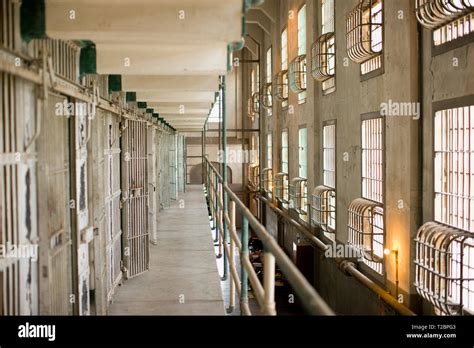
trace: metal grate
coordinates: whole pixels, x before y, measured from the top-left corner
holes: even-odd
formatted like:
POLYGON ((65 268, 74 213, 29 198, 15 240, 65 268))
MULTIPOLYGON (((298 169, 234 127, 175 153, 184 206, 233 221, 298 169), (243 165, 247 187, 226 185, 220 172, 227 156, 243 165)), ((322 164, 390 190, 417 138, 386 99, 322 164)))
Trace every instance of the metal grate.
POLYGON ((336 215, 336 193, 334 189, 323 185, 316 187, 313 191, 312 196, 311 213, 312 211, 311 218, 313 223, 321 228, 327 238, 335 241, 336 215))
POLYGON ((382 274, 383 268, 384 232, 384 228, 383 207, 378 203, 361 198, 357 198, 351 203, 348 210, 349 215, 348 234, 348 243, 354 247, 363 257, 364 263, 377 272, 382 274))
POLYGON ((260 176, 259 178, 260 172, 260 166, 256 164, 248 166, 248 182, 251 188, 251 189, 256 191, 259 190, 260 186, 260 176))
POLYGON ((434 29, 446 24, 460 17, 473 10, 474 6, 474 0, 416 0, 415 3, 417 20, 424 26, 429 29, 434 29))
POLYGON ((384 200, 383 193, 383 178, 384 174, 383 167, 384 160, 383 131, 383 118, 376 118, 374 119, 364 120, 362 123, 362 197, 382 204, 384 200))
POLYGON ((312 45, 312 77, 319 81, 324 81, 334 76, 335 72, 335 36, 333 32, 321 35, 316 42, 312 45))
POLYGON ((470 232, 474 232, 474 215, 471 211, 474 207, 474 200, 472 195, 473 185, 473 179, 472 164, 474 160, 474 147, 471 142, 474 125, 474 105, 437 111, 435 117, 435 128, 434 141, 435 163, 434 173, 435 187, 435 220, 470 232))
POLYGON ((460 315, 465 314, 474 315, 474 234, 433 222, 428 222, 419 229, 415 240, 416 244, 415 267, 415 286, 419 294, 435 306, 437 315, 460 315))
POLYGON ((260 104, 260 94, 259 92, 255 92, 252 96, 252 112, 254 117, 258 117, 259 116, 260 104))
POLYGON ((308 210, 307 207, 307 179, 299 177, 292 179, 289 188, 289 207, 296 210, 300 215, 307 215, 308 210))
POLYGON ((274 89, 275 97, 282 103, 282 107, 288 106, 289 89, 288 82, 288 70, 283 70, 276 75, 274 81, 274 85, 275 91, 274 89))
POLYGON ((368 64, 363 64, 376 56, 381 54, 383 47, 383 4, 382 0, 360 0, 358 5, 346 16, 346 45, 349 58, 357 63, 361 63, 361 73, 365 74, 382 66, 376 63, 380 60, 375 60, 368 64))
POLYGON ((273 168, 273 135, 271 132, 267 134, 267 149, 266 153, 267 157, 267 168, 273 168))
POLYGON ((263 190, 271 197, 273 193, 273 169, 271 168, 265 168, 262 172, 263 190))
POLYGON ((275 195, 278 201, 280 201, 286 208, 288 207, 289 199, 288 188, 289 182, 287 173, 278 173, 275 177, 275 195))
POLYGON ((305 91, 307 86, 306 79, 306 55, 298 56, 291 62, 289 70, 289 82, 291 90, 295 93, 299 93, 305 91))

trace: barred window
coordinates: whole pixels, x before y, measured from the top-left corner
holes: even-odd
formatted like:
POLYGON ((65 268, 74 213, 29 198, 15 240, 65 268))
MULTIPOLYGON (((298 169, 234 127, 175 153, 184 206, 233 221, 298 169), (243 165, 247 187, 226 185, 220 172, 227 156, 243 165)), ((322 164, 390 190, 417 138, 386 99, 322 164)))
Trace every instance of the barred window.
POLYGON ((283 71, 288 69, 288 43, 287 28, 285 28, 282 33, 281 36, 281 70, 283 71))
POLYGON ((474 232, 474 174, 473 170, 474 156, 474 105, 443 110, 436 112, 435 117, 434 149, 435 155, 434 171, 435 217, 436 221, 470 232, 474 232))
POLYGON ((263 189, 266 193, 267 193, 269 197, 272 197, 273 191, 273 169, 271 168, 266 168, 262 171, 263 189))
POLYGON ((331 124, 323 127, 323 181, 324 185, 335 189, 336 177, 336 124, 331 124))
POLYGON ((290 208, 295 209, 298 213, 301 218, 306 221, 307 219, 307 179, 305 178, 299 177, 292 179, 289 188, 289 204, 290 208))
POLYGON ((299 177, 302 178, 307 178, 307 128, 300 128, 299 131, 298 135, 299 153, 298 157, 299 171, 299 177))
POLYGON ((349 206, 349 243, 364 255, 364 263, 381 275, 383 270, 384 228, 384 209, 383 205, 384 199, 383 189, 384 167, 384 133, 383 129, 384 123, 381 117, 362 121, 362 198, 355 199, 349 206))
POLYGON ((433 35, 434 45, 438 46, 448 42, 452 41, 469 34, 474 31, 474 0, 416 0, 416 14, 419 22, 425 27, 429 29, 433 29, 433 35))
POLYGON ((364 263, 381 275, 383 271, 384 230, 384 216, 383 207, 378 203, 363 198, 359 198, 350 203, 349 209, 349 221, 348 226, 349 238, 348 243, 362 254, 364 263))
POLYGON ((288 145, 288 130, 283 130, 281 136, 281 171, 284 173, 288 173, 289 168, 289 164, 288 151, 289 150, 288 145))
POLYGON ((311 207, 312 211, 312 222, 321 228, 325 236, 335 242, 336 216, 336 194, 334 189, 324 185, 320 185, 313 190, 312 197, 312 203, 311 207))
POLYGON ((275 193, 277 200, 281 202, 284 208, 288 209, 289 198, 289 194, 288 190, 289 182, 288 175, 289 174, 281 172, 283 173, 278 173, 275 177, 275 193))
POLYGON ((298 102, 301 103, 306 100, 306 90, 307 84, 306 77, 307 73, 306 62, 306 55, 299 55, 291 62, 289 72, 289 81, 291 90, 295 93, 298 93, 298 102))
POLYGON ((362 121, 362 197, 382 204, 384 200, 383 193, 383 163, 384 159, 383 132, 383 118, 376 118, 362 121))
POLYGON ((334 21, 334 0, 321 0, 321 23, 321 35, 312 46, 312 75, 314 79, 322 82, 323 91, 325 91, 335 87, 335 44, 334 21))
POLYGON ((273 168, 273 163, 272 150, 273 152, 272 143, 273 139, 272 134, 271 132, 267 134, 267 168, 273 168))
POLYGON ((261 98, 262 106, 265 108, 267 117, 272 115, 272 57, 272 49, 271 47, 267 49, 266 56, 266 69, 265 84, 263 84, 261 94, 261 98))
POLYGON ((326 237, 334 241, 335 239, 336 217, 336 194, 335 190, 336 176, 336 160, 335 156, 336 144, 336 124, 328 124, 323 127, 323 185, 316 187, 313 192, 312 198, 313 222, 317 225, 321 227, 326 237))
POLYGON ((274 85, 275 91, 274 90, 275 96, 281 103, 282 108, 286 108, 288 105, 289 90, 288 81, 288 70, 284 70, 284 71, 279 72, 275 77, 274 85))
POLYGON ((307 32, 306 25, 306 5, 303 5, 298 12, 298 55, 305 55, 306 53, 306 36, 307 32))
POLYGON ((271 47, 267 49, 266 56, 266 83, 271 83, 272 81, 272 49, 271 47))
POLYGON ((361 74, 366 74, 382 67, 382 59, 381 55, 383 47, 383 0, 360 0, 358 5, 346 16, 346 39, 347 51, 350 59, 357 63, 361 63, 361 74))
POLYGON ((293 68, 296 73, 295 76, 295 86, 296 88, 292 90, 298 94, 298 102, 303 103, 306 99, 307 94, 306 91, 306 41, 307 34, 306 19, 306 5, 303 5, 298 12, 298 36, 297 40, 298 44, 298 56, 293 62, 293 68))
POLYGON ((415 254, 415 287, 420 295, 434 305, 436 315, 461 315, 465 314, 474 315, 474 234, 459 229, 434 222, 427 222, 419 229, 415 241, 416 245, 415 254))

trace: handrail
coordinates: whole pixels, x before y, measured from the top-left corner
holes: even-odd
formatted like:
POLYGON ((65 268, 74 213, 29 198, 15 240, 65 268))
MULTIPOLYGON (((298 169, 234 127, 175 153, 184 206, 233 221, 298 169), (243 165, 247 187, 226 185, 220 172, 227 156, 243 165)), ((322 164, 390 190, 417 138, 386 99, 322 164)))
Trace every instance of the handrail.
POLYGON ((231 289, 231 298, 229 310, 232 310, 234 292, 235 286, 240 294, 241 299, 240 303, 243 314, 250 315, 247 299, 247 275, 259 305, 262 309, 264 314, 271 315, 276 315, 274 294, 275 278, 275 263, 277 263, 301 301, 303 306, 308 313, 314 315, 335 315, 332 310, 285 253, 276 241, 224 181, 222 177, 205 155, 202 160, 205 164, 207 190, 210 197, 210 203, 212 216, 217 222, 216 226, 221 237, 219 241, 228 255, 233 255, 234 247, 240 251, 240 259, 242 270, 241 281, 238 276, 233 259, 229 262, 231 289), (254 232, 264 245, 263 265, 264 269, 263 287, 248 257, 248 224, 252 227, 254 232), (242 239, 240 242, 236 230, 235 209, 239 210, 243 216, 242 239), (224 221, 229 222, 228 226, 230 238, 230 244, 222 238, 223 234, 224 221), (229 200, 229 209, 223 209, 225 205, 222 199, 225 191, 229 200))
MULTIPOLYGON (((351 276, 382 299, 387 304, 398 313, 405 316, 416 316, 416 314, 407 307, 401 303, 384 289, 371 280, 358 270, 355 263, 349 260, 338 260, 339 268, 344 274, 351 276)), ((288 214, 273 204, 266 198, 260 195, 257 197, 276 213, 284 218, 288 222, 304 234, 307 239, 324 253, 329 247, 328 245, 323 242, 313 234, 312 234, 310 230, 295 220, 288 214)))

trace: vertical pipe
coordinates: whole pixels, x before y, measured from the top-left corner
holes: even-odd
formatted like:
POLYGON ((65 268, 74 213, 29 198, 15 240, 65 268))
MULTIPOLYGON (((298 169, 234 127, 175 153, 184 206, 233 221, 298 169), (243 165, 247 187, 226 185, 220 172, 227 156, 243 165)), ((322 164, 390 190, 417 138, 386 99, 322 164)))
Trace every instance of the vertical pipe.
POLYGON ((243 314, 245 306, 248 306, 248 275, 246 270, 243 264, 243 260, 247 259, 249 258, 248 239, 248 229, 249 225, 248 220, 245 215, 243 215, 241 241, 241 252, 240 256, 241 270, 241 297, 240 301, 241 305, 241 311, 243 314))
MULTIPOLYGON (((229 313, 233 312, 235 305, 235 285, 233 277, 229 276, 230 286, 230 296, 228 312, 229 313)), ((235 202, 231 200, 229 203, 230 219, 231 226, 230 228, 234 231, 236 231, 235 216, 235 202)), ((233 238, 230 238, 230 248, 229 257, 230 261, 228 261, 232 264, 235 264, 235 258, 234 254, 235 250, 235 243, 233 238)))
MULTIPOLYGON (((220 101, 222 108, 222 151, 223 155, 222 162, 222 177, 223 181, 222 186, 223 211, 222 212, 223 221, 222 223, 224 236, 223 241, 227 245, 229 237, 225 219, 224 217, 227 211, 227 192, 223 189, 227 184, 227 143, 226 108, 226 84, 225 75, 221 75, 221 96, 220 101)), ((224 267, 222 280, 226 280, 228 275, 228 269, 227 256, 224 248, 223 255, 223 267, 224 267)))
POLYGON ((275 257, 269 252, 265 251, 263 260, 264 274, 264 313, 268 315, 276 315, 275 302, 275 257))

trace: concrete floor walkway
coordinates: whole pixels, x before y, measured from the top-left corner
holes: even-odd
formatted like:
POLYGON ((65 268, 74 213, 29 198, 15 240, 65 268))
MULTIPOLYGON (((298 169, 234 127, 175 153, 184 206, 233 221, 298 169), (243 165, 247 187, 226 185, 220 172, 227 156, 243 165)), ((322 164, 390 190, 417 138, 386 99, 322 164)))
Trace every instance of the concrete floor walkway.
POLYGON ((160 212, 160 221, 158 225, 157 235, 158 245, 150 245, 150 271, 126 281, 118 290, 113 303, 110 308, 109 314, 114 315, 225 315, 225 311, 210 229, 207 207, 203 190, 201 185, 188 185, 186 193, 180 195, 179 199, 171 207, 160 212))

